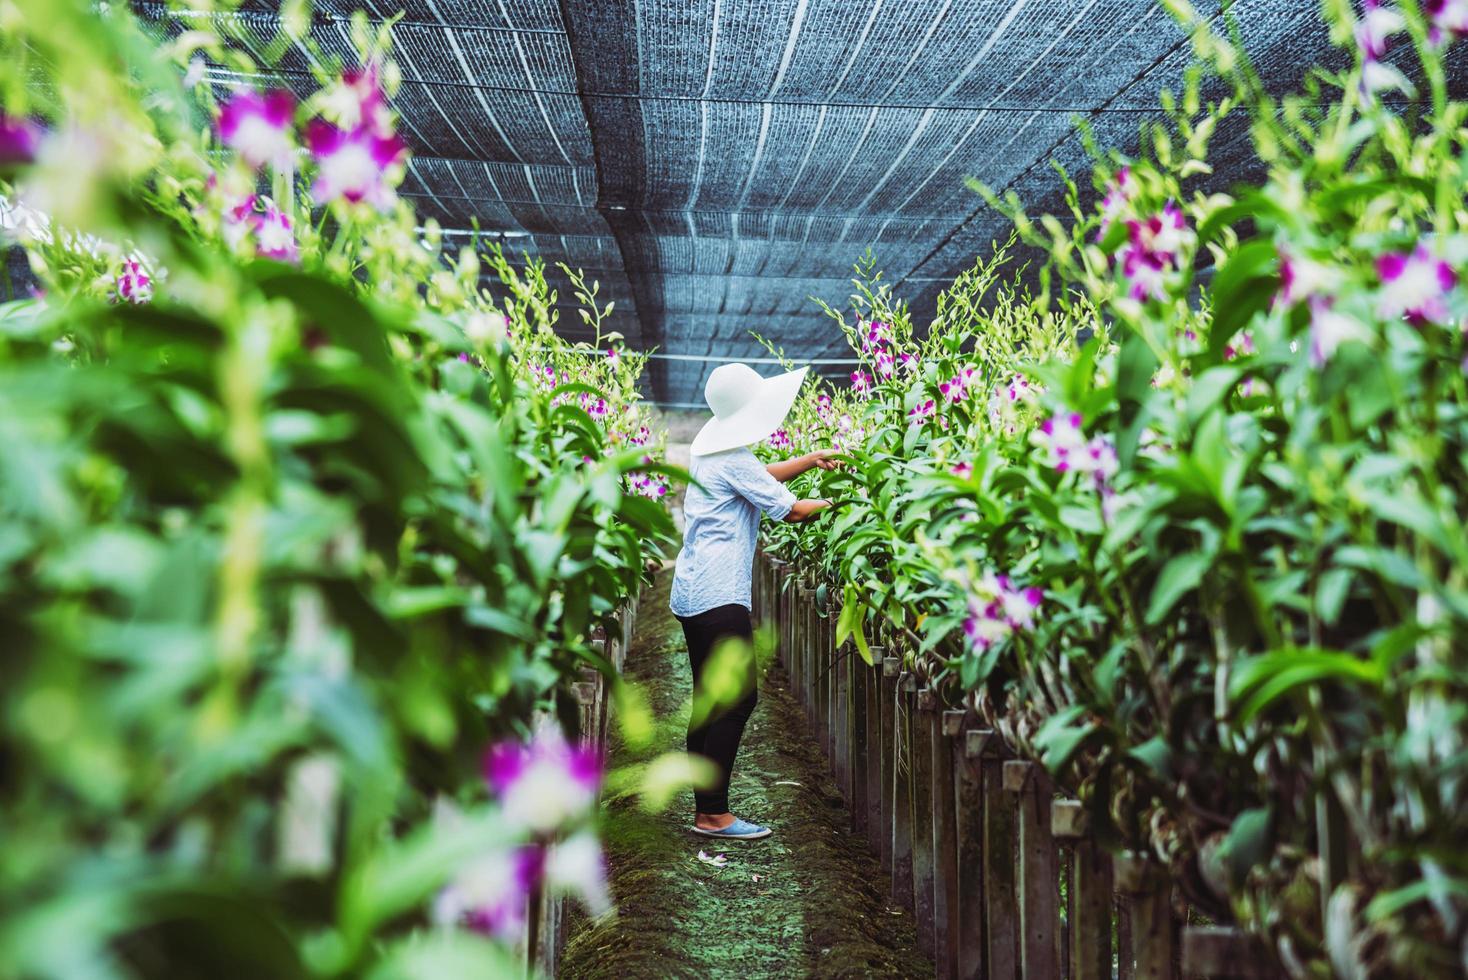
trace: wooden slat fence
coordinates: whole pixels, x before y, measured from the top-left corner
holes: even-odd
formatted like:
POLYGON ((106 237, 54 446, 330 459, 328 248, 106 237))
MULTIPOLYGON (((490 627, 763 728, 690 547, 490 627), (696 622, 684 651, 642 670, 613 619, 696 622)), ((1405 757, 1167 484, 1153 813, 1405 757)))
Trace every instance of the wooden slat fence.
POLYGON ((1185 925, 1186 911, 1164 870, 1136 853, 1113 854, 1093 838, 1083 805, 1060 795, 1041 765, 1010 756, 1003 740, 964 712, 947 710, 936 692, 923 682, 892 637, 872 649, 871 665, 851 648, 836 649, 833 628, 839 610, 818 608, 816 583, 790 564, 762 554, 757 565, 754 602, 757 621, 774 627, 780 658, 849 806, 853 833, 865 838, 890 878, 892 902, 915 914, 919 941, 932 956, 938 977, 968 980, 1206 980, 1275 978, 1279 976, 1258 939, 1233 927, 1185 925))

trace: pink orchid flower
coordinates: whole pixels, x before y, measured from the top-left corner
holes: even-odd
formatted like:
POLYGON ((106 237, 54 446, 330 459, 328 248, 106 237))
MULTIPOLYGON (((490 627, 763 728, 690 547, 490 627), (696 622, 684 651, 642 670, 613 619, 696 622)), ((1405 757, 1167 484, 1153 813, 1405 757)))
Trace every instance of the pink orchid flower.
POLYGON ((152 279, 138 260, 128 260, 123 263, 122 271, 115 277, 113 298, 115 302, 123 302, 135 305, 149 304, 153 297, 152 279))
POLYGON ((525 924, 530 896, 541 879, 544 868, 544 853, 539 845, 529 845, 511 849, 498 850, 471 861, 435 899, 432 917, 437 924, 444 926, 461 926, 494 938, 511 939, 525 924))
POLYGON ((41 127, 27 119, 8 115, 0 110, 0 166, 11 167, 28 164, 34 161, 39 150, 43 134, 41 127))
POLYGON ((1427 244, 1419 244, 1410 254, 1390 253, 1377 258, 1377 270, 1382 282, 1378 307, 1380 315, 1385 318, 1403 317, 1416 326, 1422 326, 1428 323, 1446 325, 1450 318, 1448 298, 1457 283, 1457 276, 1449 264, 1433 255, 1427 244))
POLYGON ((1440 45, 1450 37, 1455 39, 1468 37, 1468 0, 1424 0, 1423 9, 1429 20, 1429 40, 1436 45, 1440 45))
POLYGON ((251 168, 259 170, 268 164, 280 170, 288 169, 292 165, 295 146, 293 131, 296 102, 292 94, 282 90, 271 90, 263 94, 246 88, 235 93, 223 107, 218 122, 218 132, 223 143, 236 151, 251 168))
POLYGON ((489 750, 484 759, 484 775, 491 791, 500 802, 504 814, 511 824, 538 833, 547 833, 585 816, 594 805, 602 776, 601 764, 594 750, 583 746, 569 744, 557 728, 547 725, 527 744, 514 741, 501 742, 489 750))
POLYGON ((307 131, 307 140, 318 166, 318 177, 310 192, 317 204, 339 199, 354 203, 366 202, 381 210, 391 207, 395 197, 387 181, 387 173, 406 153, 406 145, 395 136, 379 136, 366 129, 343 131, 321 120, 313 120, 307 131))

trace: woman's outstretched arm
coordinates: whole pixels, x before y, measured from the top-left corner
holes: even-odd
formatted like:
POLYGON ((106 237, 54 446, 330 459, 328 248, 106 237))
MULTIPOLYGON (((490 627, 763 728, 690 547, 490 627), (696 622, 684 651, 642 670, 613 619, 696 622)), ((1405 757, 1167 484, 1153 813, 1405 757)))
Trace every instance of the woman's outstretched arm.
POLYGON ((770 475, 781 482, 787 482, 814 467, 829 470, 835 469, 841 464, 832 458, 831 450, 817 450, 798 457, 769 464, 765 467, 770 475))
POLYGON ((802 523, 810 520, 822 511, 831 506, 831 501, 824 499, 803 499, 797 500, 783 520, 792 523, 802 523))

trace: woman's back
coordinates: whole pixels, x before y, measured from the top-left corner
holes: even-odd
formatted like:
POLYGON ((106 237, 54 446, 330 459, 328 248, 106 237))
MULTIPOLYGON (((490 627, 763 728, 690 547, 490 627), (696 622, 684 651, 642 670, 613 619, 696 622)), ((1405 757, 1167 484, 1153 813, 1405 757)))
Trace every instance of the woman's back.
POLYGON ((677 559, 670 600, 671 610, 678 616, 692 616, 728 603, 750 607, 752 567, 761 511, 778 520, 787 515, 797 498, 771 475, 746 446, 724 452, 693 457, 689 468, 692 479, 684 500, 685 540, 677 559))

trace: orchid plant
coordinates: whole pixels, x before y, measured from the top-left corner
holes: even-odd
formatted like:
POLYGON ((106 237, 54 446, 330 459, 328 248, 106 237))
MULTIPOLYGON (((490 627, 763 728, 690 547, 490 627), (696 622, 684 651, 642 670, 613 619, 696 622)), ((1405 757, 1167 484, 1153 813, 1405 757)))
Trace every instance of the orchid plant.
POLYGON ((899 650, 923 682, 1052 772, 1106 838, 1166 866, 1191 905, 1213 919, 1234 919, 1263 934, 1292 976, 1450 975, 1468 963, 1468 897, 1462 765, 1468 733, 1464 508, 1468 487, 1468 362, 1465 358, 1464 102, 1448 91, 1442 60, 1465 33, 1461 3, 1326 2, 1333 37, 1354 56, 1348 71, 1312 74, 1302 94, 1276 98, 1252 75, 1246 58, 1181 0, 1168 0, 1224 97, 1205 105, 1201 70, 1164 101, 1168 121, 1148 128, 1142 156, 1097 155, 1094 202, 1068 183, 1072 221, 1032 218, 1015 197, 987 199, 1013 217, 1019 242, 1048 256, 1039 280, 1007 281, 1005 244, 953 283, 926 333, 864 258, 850 311, 829 310, 863 362, 849 389, 810 392, 771 457, 836 443, 850 456, 846 471, 805 476, 841 505, 822 535, 769 528, 766 547, 805 566, 841 607, 839 634, 899 650), (1224 115, 1245 112, 1268 177, 1225 193, 1209 178, 1208 143, 1224 115), (883 373, 882 363, 915 363, 916 371, 883 373))
MULTIPOLYGON (((159 37, 125 5, 17 0, 0 45, 0 240, 23 249, 40 290, 0 305, 0 619, 13 641, 5 661, 1 835, 18 844, 0 886, 0 963, 26 977, 145 976, 159 969, 282 977, 431 974, 447 961, 472 974, 504 975, 539 894, 573 894, 597 915, 609 907, 595 808, 603 773, 577 731, 569 684, 586 666, 610 670, 595 645, 674 538, 662 497, 680 474, 658 463, 663 435, 636 391, 644 359, 623 349, 595 286, 570 273, 596 344, 563 341, 543 267, 473 241, 455 251, 395 193, 407 160, 392 108, 391 34, 353 20, 354 65, 313 50, 319 90, 292 96, 212 17, 175 36, 159 37)), ((289 16, 273 51, 311 43, 289 16)))

